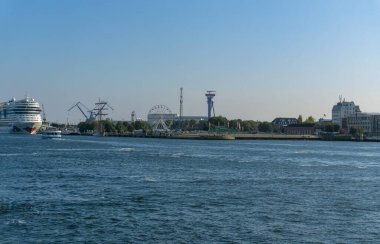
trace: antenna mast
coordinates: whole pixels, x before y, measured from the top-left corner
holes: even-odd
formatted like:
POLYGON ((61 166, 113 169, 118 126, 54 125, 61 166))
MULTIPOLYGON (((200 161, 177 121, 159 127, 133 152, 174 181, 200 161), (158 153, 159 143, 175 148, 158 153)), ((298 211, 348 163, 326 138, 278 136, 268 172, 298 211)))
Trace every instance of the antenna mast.
POLYGON ((181 86, 180 91, 180 120, 182 123, 183 115, 183 89, 181 86))
POLYGON ((42 114, 43 112, 42 116, 43 115, 42 119, 45 124, 46 120, 46 115, 44 106, 42 103, 42 114))

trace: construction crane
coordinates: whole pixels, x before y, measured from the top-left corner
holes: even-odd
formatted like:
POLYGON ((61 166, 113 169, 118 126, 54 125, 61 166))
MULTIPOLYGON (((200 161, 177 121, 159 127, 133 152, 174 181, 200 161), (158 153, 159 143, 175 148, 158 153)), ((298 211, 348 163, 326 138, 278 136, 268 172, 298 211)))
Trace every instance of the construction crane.
POLYGON ((86 119, 87 120, 91 120, 95 119, 96 115, 95 117, 95 111, 93 110, 88 109, 85 105, 80 102, 77 102, 77 103, 73 105, 70 109, 67 110, 70 111, 74 108, 77 107, 84 116, 86 119), (81 107, 84 107, 88 114, 85 113, 83 108, 81 107))

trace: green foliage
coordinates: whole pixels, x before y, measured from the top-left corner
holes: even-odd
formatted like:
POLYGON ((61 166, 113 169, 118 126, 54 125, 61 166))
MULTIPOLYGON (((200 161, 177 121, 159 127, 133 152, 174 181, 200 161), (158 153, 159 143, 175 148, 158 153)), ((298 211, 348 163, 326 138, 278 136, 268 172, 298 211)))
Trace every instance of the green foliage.
POLYGON ((326 122, 324 129, 324 131, 329 132, 339 132, 340 128, 340 126, 338 124, 331 122, 327 123, 326 122))
POLYGON ((351 127, 350 130, 350 134, 354 136, 357 135, 358 131, 357 128, 353 127, 351 127))
POLYGON ((240 130, 241 129, 241 125, 242 121, 241 119, 233 119, 235 120, 230 120, 229 123, 229 128, 232 129, 236 129, 240 130))
POLYGON ((315 119, 311 116, 309 116, 304 122, 304 124, 315 124, 315 119))
MULTIPOLYGON (((133 132, 135 129, 135 125, 136 125, 138 129, 149 130, 150 128, 149 124, 147 122, 143 121, 138 121, 133 124, 129 124, 128 122, 118 122, 115 124, 110 120, 103 120, 105 121, 100 121, 101 125, 101 129, 102 127, 106 133, 113 133, 124 134, 129 132, 133 132)), ((79 122, 78 126, 80 133, 92 132, 96 130, 97 128, 97 123, 99 123, 99 121, 91 120, 93 121, 79 122)))
POLYGON ((94 131, 96 127, 96 121, 88 121, 84 122, 80 122, 78 125, 78 128, 80 133, 84 133, 90 131, 94 131))
POLYGON ((218 117, 214 117, 210 118, 209 123, 210 123, 212 127, 227 127, 228 123, 228 122, 227 118, 220 116, 216 116, 218 117))
POLYGON ((137 130, 141 130, 145 131, 150 130, 150 124, 149 126, 148 122, 144 121, 137 121, 132 124, 136 131, 137 130))
POLYGON ((247 121, 242 121, 241 124, 241 130, 248 132, 257 132, 258 130, 258 128, 259 122, 251 120, 245 120, 247 121))
POLYGON ((302 115, 299 115, 297 119, 297 123, 300 124, 304 123, 303 122, 303 118, 302 115))
POLYGON ((201 121, 199 121, 197 125, 199 130, 204 130, 204 131, 208 130, 208 128, 209 126, 207 121, 203 120, 201 121))
POLYGON ((109 133, 113 133, 117 132, 117 131, 114 125, 111 120, 104 120, 106 121, 101 121, 103 127, 105 132, 109 133))
POLYGON ((118 121, 120 122, 117 122, 115 126, 115 130, 119 133, 125 133, 127 131, 127 127, 123 124, 125 123, 118 121))
POLYGON ((261 122, 258 126, 258 130, 261 132, 271 132, 273 131, 273 127, 272 123, 268 122, 261 122))
POLYGON ((133 125, 129 125, 129 123, 126 127, 127 131, 129 132, 133 132, 135 129, 133 125))
POLYGON ((354 136, 360 136, 358 135, 363 134, 364 131, 363 128, 361 128, 351 127, 350 130, 350 134, 354 136))

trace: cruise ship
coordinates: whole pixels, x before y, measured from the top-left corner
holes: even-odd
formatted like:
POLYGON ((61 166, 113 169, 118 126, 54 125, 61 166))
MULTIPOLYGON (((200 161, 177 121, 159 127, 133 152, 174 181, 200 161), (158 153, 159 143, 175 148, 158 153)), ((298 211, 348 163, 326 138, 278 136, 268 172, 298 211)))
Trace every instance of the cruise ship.
POLYGON ((35 134, 42 125, 41 108, 38 102, 37 102, 32 98, 27 97, 21 100, 17 100, 14 98, 7 102, 0 103, 0 133, 18 133, 35 134))

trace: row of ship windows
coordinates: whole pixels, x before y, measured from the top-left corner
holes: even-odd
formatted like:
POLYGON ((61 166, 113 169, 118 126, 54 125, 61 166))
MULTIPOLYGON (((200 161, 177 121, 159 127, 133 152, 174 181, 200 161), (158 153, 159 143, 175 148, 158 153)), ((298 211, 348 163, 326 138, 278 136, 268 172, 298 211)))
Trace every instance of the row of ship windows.
POLYGON ((30 118, 39 117, 41 116, 38 114, 0 114, 0 118, 5 118, 16 117, 14 116, 19 117, 26 117, 30 118))

